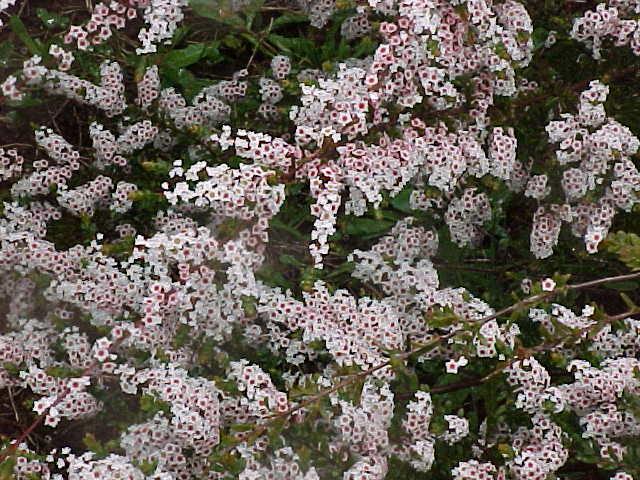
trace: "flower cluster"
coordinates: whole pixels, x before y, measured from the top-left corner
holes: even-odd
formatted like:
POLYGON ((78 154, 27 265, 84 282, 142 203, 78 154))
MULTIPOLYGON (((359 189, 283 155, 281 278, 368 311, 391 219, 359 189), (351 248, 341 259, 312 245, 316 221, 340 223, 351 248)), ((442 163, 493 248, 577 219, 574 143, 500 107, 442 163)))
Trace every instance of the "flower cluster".
POLYGON ((109 5, 102 3, 97 3, 93 9, 91 17, 87 23, 83 26, 72 25, 64 39, 65 43, 69 44, 75 41, 76 45, 79 50, 86 50, 92 46, 98 45, 108 40, 112 35, 112 26, 119 30, 123 29, 126 25, 127 20, 131 20, 137 18, 137 12, 135 8, 129 7, 122 3, 115 1, 111 1, 109 5))
MULTIPOLYGON (((366 369, 383 363, 382 349, 400 349, 403 339, 398 314, 393 305, 364 297, 357 300, 342 289, 330 294, 323 282, 317 282, 312 292, 304 293, 304 304, 277 291, 267 292, 262 296, 258 311, 265 314, 270 321, 291 331, 300 329, 303 333, 303 339, 306 344, 317 339, 325 342, 327 349, 338 364, 347 366, 356 365, 366 369)), ((379 377, 390 372, 386 369, 378 373, 379 377)))
POLYGON ((461 198, 451 201, 446 211, 445 220, 449 228, 451 234, 452 240, 461 246, 477 244, 483 237, 481 229, 482 225, 491 219, 491 211, 488 199, 486 195, 482 193, 477 194, 473 189, 466 189, 461 198))
POLYGON ((188 5, 188 0, 138 0, 139 7, 144 7, 143 17, 147 27, 140 29, 138 36, 139 41, 142 43, 142 47, 135 49, 138 54, 152 53, 157 51, 157 44, 164 42, 169 42, 179 24, 184 18, 183 8, 188 5))
POLYGON ((75 59, 73 52, 67 51, 55 44, 52 44, 49 50, 49 54, 53 56, 58 62, 58 69, 63 72, 70 69, 75 59))
POLYGON ((350 450, 359 453, 363 458, 345 473, 345 478, 360 478, 355 475, 362 472, 366 465, 375 465, 379 463, 379 472, 375 478, 383 478, 386 473, 386 462, 379 462, 382 458, 378 452, 387 449, 389 444, 388 431, 392 419, 394 403, 393 393, 386 383, 379 387, 372 383, 368 382, 364 384, 360 399, 360 405, 356 407, 345 401, 339 402, 341 413, 335 420, 336 428, 339 432, 338 445, 333 446, 338 449, 340 444, 346 444, 350 450))
MULTIPOLYGON (((558 167, 563 168, 561 178, 557 179, 565 198, 565 204, 541 205, 535 213, 531 238, 531 251, 538 258, 548 257, 557 242, 562 223, 569 223, 573 234, 584 239, 587 251, 591 253, 597 252, 598 246, 607 235, 617 209, 630 211, 637 201, 636 193, 640 188, 640 174, 630 158, 640 147, 640 141, 629 129, 606 115, 604 104, 610 89, 599 81, 592 81, 589 88, 581 93, 577 115, 563 114, 561 120, 551 121, 546 128, 550 141, 560 147, 554 152, 558 167)), ((527 186, 528 195, 542 201, 551 192, 546 183, 551 180, 545 177, 532 177, 527 186)))
POLYGON ((282 412, 288 410, 289 405, 286 393, 277 390, 268 375, 259 366, 251 365, 246 361, 234 362, 230 364, 229 378, 233 379, 237 381, 239 390, 245 393, 247 401, 245 405, 249 415, 259 418, 266 416, 271 412, 282 412))
POLYGON ((458 480, 487 480, 493 478, 495 478, 496 468, 492 463, 481 463, 476 460, 469 460, 471 461, 461 462, 452 470, 453 479, 458 480))
POLYGON ((24 157, 18 154, 17 149, 11 149, 5 150, 0 147, 0 179, 4 181, 21 175, 24 161, 24 157))
POLYGON ((415 392, 415 400, 411 400, 408 404, 406 417, 403 421, 403 428, 408 433, 409 442, 398 449, 397 453, 400 458, 408 459, 410 463, 416 470, 424 472, 429 471, 435 459, 434 440, 433 436, 429 433, 429 425, 433 415, 433 408, 431 396, 427 393, 422 391, 415 392))
POLYGON ((621 46, 628 45, 635 55, 640 55, 640 28, 636 17, 640 9, 636 2, 623 0, 610 0, 598 4, 595 9, 586 11, 583 16, 579 17, 574 20, 571 36, 587 45, 592 51, 594 58, 601 59, 602 55, 601 51, 604 41, 612 41, 614 46, 621 46))
MULTIPOLYGON (((57 69, 50 69, 41 64, 42 58, 36 55, 25 61, 21 74, 22 80, 27 86, 40 86, 50 93, 62 95, 74 100, 92 105, 104 111, 107 116, 111 117, 121 114, 126 108, 126 100, 124 96, 124 86, 121 68, 118 63, 105 60, 100 66, 100 84, 96 85, 86 80, 57 69)), ((57 50, 60 55, 62 67, 69 60, 61 51, 57 50)))

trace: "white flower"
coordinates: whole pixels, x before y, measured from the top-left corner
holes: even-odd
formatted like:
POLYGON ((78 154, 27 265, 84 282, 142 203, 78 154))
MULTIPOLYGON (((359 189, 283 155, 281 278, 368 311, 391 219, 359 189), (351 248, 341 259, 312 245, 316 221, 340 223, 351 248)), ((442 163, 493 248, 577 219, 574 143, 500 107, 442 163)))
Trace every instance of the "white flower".
POLYGON ((461 356, 458 360, 450 359, 446 364, 446 372, 449 373, 457 374, 460 367, 464 367, 468 364, 468 360, 463 356, 461 356))
POLYGON ((545 278, 541 283, 542 290, 545 291, 549 292, 554 290, 556 285, 556 282, 550 278, 545 278))

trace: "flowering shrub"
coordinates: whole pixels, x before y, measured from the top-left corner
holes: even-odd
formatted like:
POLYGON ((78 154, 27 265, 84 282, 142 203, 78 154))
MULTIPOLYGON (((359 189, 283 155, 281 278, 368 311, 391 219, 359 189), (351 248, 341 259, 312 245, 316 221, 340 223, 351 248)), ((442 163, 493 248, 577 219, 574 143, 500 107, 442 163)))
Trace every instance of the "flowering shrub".
POLYGON ((0 402, 0 479, 291 479, 380 479, 533 480, 583 478, 630 480, 640 477, 640 252, 639 91, 640 3, 629 0, 590 2, 491 0, 188 0, 0 1, 0 402))

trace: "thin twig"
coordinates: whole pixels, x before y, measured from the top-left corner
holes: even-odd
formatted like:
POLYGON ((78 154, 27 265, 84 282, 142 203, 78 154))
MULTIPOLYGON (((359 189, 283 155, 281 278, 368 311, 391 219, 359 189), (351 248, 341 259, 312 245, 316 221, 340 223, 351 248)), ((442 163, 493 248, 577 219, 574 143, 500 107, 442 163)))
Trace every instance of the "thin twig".
POLYGON ((19 17, 21 16, 25 8, 29 3, 29 1, 27 0, 23 0, 23 3, 22 3, 18 12, 17 15, 19 17))
POLYGON ((640 271, 636 273, 614 276, 576 284, 568 285, 546 292, 541 293, 524 299, 489 316, 482 319, 481 324, 521 309, 527 306, 556 296, 561 293, 574 290, 579 290, 585 288, 608 283, 628 280, 640 278, 640 271))
MULTIPOLYGON (((430 388, 430 393, 437 394, 447 393, 463 389, 481 385, 494 378, 507 368, 517 361, 523 358, 532 356, 533 354, 542 352, 580 338, 585 332, 593 328, 592 324, 575 332, 569 333, 565 337, 552 342, 548 342, 529 349, 521 349, 516 356, 505 362, 489 373, 482 377, 469 379, 454 383, 430 388)), ((606 317, 600 326, 601 327, 640 313, 640 308, 634 308, 621 314, 606 317)))
POLYGON ((20 422, 19 415, 14 401, 12 389, 11 387, 8 387, 8 394, 9 398, 16 421, 19 425, 20 422))
POLYGON ((274 20, 272 17, 269 24, 266 33, 263 32, 256 41, 253 51, 245 68, 248 72, 248 70, 251 65, 259 47, 260 47, 266 36, 270 33, 274 20))
POLYGON ((16 147, 35 148, 32 144, 18 143, 10 143, 1 145, 0 144, 0 148, 9 148, 16 147))

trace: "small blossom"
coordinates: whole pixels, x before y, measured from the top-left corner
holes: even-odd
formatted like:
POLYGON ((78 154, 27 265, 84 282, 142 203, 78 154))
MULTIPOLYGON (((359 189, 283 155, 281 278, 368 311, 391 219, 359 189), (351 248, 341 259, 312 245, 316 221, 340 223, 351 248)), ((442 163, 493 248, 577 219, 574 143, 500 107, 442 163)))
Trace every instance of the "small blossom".
POLYGON ((543 291, 550 292, 554 290, 556 286, 556 283, 553 279, 549 278, 545 278, 541 283, 541 287, 543 291))
POLYGON ((468 360, 466 357, 462 356, 457 359, 451 359, 446 362, 446 372, 448 373, 457 374, 460 367, 464 367, 468 364, 468 360))

